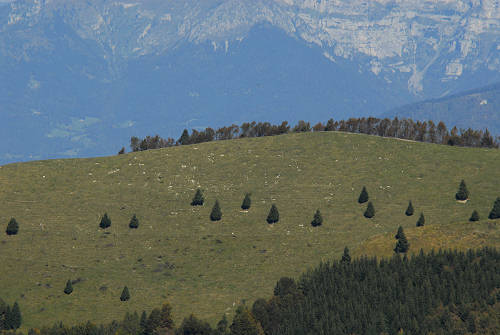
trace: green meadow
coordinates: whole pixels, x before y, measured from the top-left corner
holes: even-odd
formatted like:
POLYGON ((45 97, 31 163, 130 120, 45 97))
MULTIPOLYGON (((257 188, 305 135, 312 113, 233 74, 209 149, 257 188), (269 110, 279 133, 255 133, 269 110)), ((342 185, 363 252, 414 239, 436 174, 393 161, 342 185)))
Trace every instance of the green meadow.
POLYGON ((486 219, 496 197, 500 196, 500 151, 493 149, 463 148, 336 132, 318 132, 214 142, 90 159, 51 160, 0 166, 0 296, 8 303, 19 302, 24 317, 23 328, 51 325, 59 319, 71 324, 88 320, 99 323, 122 318, 126 311, 149 311, 167 301, 171 303, 177 324, 191 313, 214 323, 225 313, 230 317, 241 302, 250 305, 257 297, 269 297, 276 282, 282 276, 297 276, 322 261, 338 258, 346 245, 356 255, 391 255, 395 242, 393 236, 400 224, 404 227, 413 253, 420 248, 465 248, 500 244, 499 223, 486 219), (356 201, 364 185, 377 212, 372 220, 362 217, 367 204, 360 205, 356 201), (458 203, 454 197, 461 179, 465 179, 471 195, 467 203, 458 203), (7 236, 4 232, 10 217, 15 217, 20 226, 19 235, 7 236), (216 198, 221 203, 222 221, 210 222, 209 215, 216 198), (190 203, 197 188, 204 189, 205 206, 193 208, 190 203), (265 221, 272 203, 279 209, 280 221, 272 226, 265 221), (322 226, 313 228, 310 223, 317 208, 325 219, 322 226), (243 212, 240 206, 246 192, 252 193, 252 207, 243 212), (111 227, 105 230, 99 228, 100 217, 106 212, 112 221, 111 227), (131 299, 127 302, 120 302, 120 294, 125 284, 130 289, 131 299), (71 296, 63 293, 67 279, 76 280, 71 296), (481 214, 481 221, 473 224, 467 222, 474 208, 481 214), (414 227, 421 211, 426 216, 426 226, 418 229, 414 227), (140 221, 139 229, 129 229, 128 224, 134 213, 140 221), (415 214, 408 218, 404 213, 409 200, 413 202, 415 214))

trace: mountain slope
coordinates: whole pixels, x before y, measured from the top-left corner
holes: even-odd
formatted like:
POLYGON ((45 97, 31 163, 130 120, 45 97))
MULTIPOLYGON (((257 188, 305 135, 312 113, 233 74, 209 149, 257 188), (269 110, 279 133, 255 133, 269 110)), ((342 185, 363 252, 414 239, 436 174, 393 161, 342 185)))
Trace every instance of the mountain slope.
MULTIPOLYGON (((408 200, 412 200, 416 213, 425 212, 426 231, 442 225, 452 232, 456 229, 474 230, 477 225, 464 225, 474 208, 485 218, 498 192, 500 150, 460 148, 345 133, 326 132, 296 134, 215 142, 134 153, 104 158, 56 160, 7 165, 0 168, 0 221, 3 230, 12 216, 21 224, 19 234, 15 236, 0 235, 0 251, 3 274, 0 278, 0 296, 9 302, 18 300, 24 313, 26 327, 50 324, 62 318, 69 323, 87 320, 101 322, 121 318, 126 311, 150 309, 167 300, 173 304, 177 321, 192 312, 201 317, 216 321, 225 312, 232 313, 241 300, 250 301, 269 292, 281 276, 296 276, 323 260, 339 257, 346 245, 352 250, 360 248, 367 239, 380 234, 394 234, 398 226, 413 227, 418 217, 404 216, 408 200), (372 220, 362 217, 366 206, 357 203, 359 193, 365 184, 377 212, 372 220), (461 178, 465 178, 472 197, 466 204, 456 203, 454 196, 461 178), (190 207, 190 203, 197 187, 204 189, 206 204, 202 207, 190 207), (281 220, 272 226, 265 222, 271 203, 277 204, 281 220), (217 198, 222 208, 222 221, 214 223, 209 220, 210 209, 217 198), (107 232, 99 228, 99 219, 106 211, 113 222, 107 232), (314 229, 309 225, 318 207, 324 218, 323 225, 314 229), (252 206, 248 212, 241 211, 240 206, 246 192, 252 192, 252 206), (72 295, 66 296, 63 291, 67 279, 77 280, 72 295), (125 285, 130 289, 131 301, 121 303, 118 296, 125 285), (140 221, 138 230, 129 229, 128 224, 134 213, 140 221)), ((494 228, 477 240, 471 239, 466 246, 497 245, 499 229, 494 228)), ((476 227, 483 227, 486 221, 481 221, 476 227)))
POLYGON ((306 119, 316 121, 327 115, 336 119, 365 115, 378 115, 400 105, 459 92, 499 81, 500 8, 497 1, 487 0, 479 2, 467 0, 433 3, 418 1, 396 3, 388 1, 314 1, 270 0, 249 1, 215 0, 196 2, 161 1, 57 0, 18 0, 0 2, 0 121, 5 125, 6 138, 23 137, 24 141, 11 141, 3 147, 2 162, 38 158, 113 154, 132 134, 159 133, 163 136, 178 136, 183 127, 219 126, 234 121, 266 120, 271 121, 306 119))

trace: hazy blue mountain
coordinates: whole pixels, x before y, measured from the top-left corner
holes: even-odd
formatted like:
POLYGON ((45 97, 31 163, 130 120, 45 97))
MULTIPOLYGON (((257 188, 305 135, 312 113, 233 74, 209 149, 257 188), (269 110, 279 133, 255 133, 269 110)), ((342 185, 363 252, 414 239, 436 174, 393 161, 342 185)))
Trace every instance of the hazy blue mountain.
POLYGON ((408 117, 413 119, 443 121, 450 127, 454 126, 465 129, 470 127, 474 129, 483 129, 488 128, 490 132, 496 135, 500 135, 500 83, 489 86, 437 99, 433 99, 403 106, 390 111, 387 115, 391 117, 395 115, 402 117, 408 117))
POLYGON ((184 128, 211 127, 254 120, 280 121, 305 119, 313 121, 364 115, 380 115, 396 107, 425 99, 442 97, 500 81, 500 5, 495 0, 463 0, 435 3, 419 0, 411 2, 344 0, 327 1, 261 0, 253 1, 219 0, 189 1, 159 0, 111 1, 107 0, 0 0, 0 121, 3 138, 0 145, 0 162, 53 157, 72 157, 113 154, 134 135, 156 134, 177 137, 184 128))

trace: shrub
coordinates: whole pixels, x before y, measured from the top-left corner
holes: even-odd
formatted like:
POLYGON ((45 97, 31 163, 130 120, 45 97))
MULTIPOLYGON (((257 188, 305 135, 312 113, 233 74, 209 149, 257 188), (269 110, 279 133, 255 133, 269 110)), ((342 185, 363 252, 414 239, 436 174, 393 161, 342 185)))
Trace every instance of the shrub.
POLYGON ((459 186, 459 189, 455 196, 456 198, 456 200, 464 201, 468 199, 469 197, 469 191, 468 191, 464 180, 462 180, 459 186))
POLYGON ((475 209, 472 213, 470 218, 469 219, 470 222, 475 222, 480 220, 480 218, 479 214, 475 209))
POLYGON ((66 284, 66 286, 64 290, 64 293, 68 295, 70 295, 73 291, 72 283, 71 280, 68 280, 66 284))

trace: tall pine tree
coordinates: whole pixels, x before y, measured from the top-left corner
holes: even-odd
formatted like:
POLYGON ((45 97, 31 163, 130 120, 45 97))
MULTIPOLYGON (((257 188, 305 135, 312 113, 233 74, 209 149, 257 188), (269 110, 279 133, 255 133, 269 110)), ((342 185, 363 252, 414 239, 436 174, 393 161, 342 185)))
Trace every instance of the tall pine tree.
POLYGON ((365 186, 364 185, 358 199, 358 203, 363 204, 361 203, 366 203, 368 201, 369 197, 368 193, 365 186))
POLYGON ((22 318, 21 313, 19 306, 17 302, 15 302, 12 308, 10 318, 10 325, 11 329, 16 329, 20 328, 22 322, 22 318))
POLYGON ((275 223, 279 221, 279 213, 277 208, 275 204, 272 204, 272 205, 266 220, 267 220, 268 223, 271 224, 275 223))
POLYGON ((459 190, 457 192, 455 196, 456 198, 456 200, 464 201, 468 199, 469 197, 469 192, 467 188, 464 180, 462 180, 459 186, 459 190))
POLYGON ((414 210, 411 200, 410 200, 407 208, 405 212, 405 215, 408 216, 412 216, 414 214, 414 210))
POLYGON ((197 190, 194 197, 193 198, 191 204, 193 206, 202 206, 204 203, 204 198, 201 189, 197 189, 197 190))
POLYGON ((248 210, 251 206, 251 202, 250 193, 247 193, 244 198, 242 203, 241 208, 244 210, 248 210))
POLYGON ((403 228, 400 226, 396 235, 398 240, 397 241, 394 250, 397 253, 406 253, 409 249, 409 243, 407 240, 406 236, 405 236, 403 228))
POLYGON ((217 199, 212 209, 210 216, 210 220, 213 221, 217 221, 221 220, 222 214, 220 206, 218 201, 217 199))
POLYGON ((317 211, 315 213, 312 221, 311 224, 314 227, 321 226, 323 222, 323 219, 321 214, 318 208, 317 211))
POLYGON ((489 214, 488 218, 491 219, 499 219, 500 217, 500 197, 497 197, 497 198, 494 203, 493 207, 489 214))

